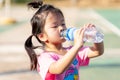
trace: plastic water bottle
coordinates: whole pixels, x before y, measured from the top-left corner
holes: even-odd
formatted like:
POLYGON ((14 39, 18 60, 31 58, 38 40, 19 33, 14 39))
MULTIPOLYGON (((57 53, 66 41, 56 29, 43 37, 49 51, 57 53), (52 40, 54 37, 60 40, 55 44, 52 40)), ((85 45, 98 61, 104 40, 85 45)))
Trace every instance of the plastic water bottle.
MULTIPOLYGON (((83 41, 88 42, 95 43, 99 43, 103 41, 104 35, 101 31, 100 33, 100 29, 99 31, 98 29, 94 27, 89 27, 91 28, 87 28, 84 33, 84 36, 83 41)), ((72 27, 70 28, 69 28, 65 30, 62 31, 61 34, 62 37, 65 37, 66 41, 67 40, 73 41, 74 39, 74 34, 77 29, 78 28, 72 27)))

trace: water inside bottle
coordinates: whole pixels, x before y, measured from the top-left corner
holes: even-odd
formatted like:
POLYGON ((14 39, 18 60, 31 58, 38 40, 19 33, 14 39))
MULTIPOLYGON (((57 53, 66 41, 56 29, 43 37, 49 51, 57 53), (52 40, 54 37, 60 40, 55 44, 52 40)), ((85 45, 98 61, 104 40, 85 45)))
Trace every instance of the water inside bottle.
POLYGON ((87 29, 86 29, 84 33, 84 38, 82 39, 86 42, 99 43, 103 41, 104 35, 101 31, 100 33, 100 30, 98 28, 92 27, 87 29))

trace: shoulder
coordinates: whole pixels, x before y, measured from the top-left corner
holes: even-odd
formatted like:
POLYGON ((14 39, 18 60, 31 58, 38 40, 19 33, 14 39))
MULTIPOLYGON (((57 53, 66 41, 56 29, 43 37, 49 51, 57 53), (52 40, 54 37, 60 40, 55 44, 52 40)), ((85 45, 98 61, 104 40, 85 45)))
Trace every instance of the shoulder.
POLYGON ((42 60, 40 61, 46 60, 44 61, 49 60, 57 61, 59 58, 59 56, 53 52, 43 52, 38 56, 38 60, 42 60))
POLYGON ((89 46, 85 46, 83 47, 79 50, 79 51, 77 55, 79 61, 79 65, 82 66, 87 66, 89 64, 89 60, 91 59, 88 58, 89 50, 90 49, 89 46))
POLYGON ((89 50, 91 48, 88 46, 83 46, 79 51, 89 50))
POLYGON ((43 53, 39 53, 41 54, 37 57, 40 58, 45 57, 49 57, 50 56, 49 53, 45 52, 41 52, 43 53))
POLYGON ((88 46, 84 46, 81 48, 80 49, 78 53, 80 55, 87 55, 89 53, 90 47, 88 46))

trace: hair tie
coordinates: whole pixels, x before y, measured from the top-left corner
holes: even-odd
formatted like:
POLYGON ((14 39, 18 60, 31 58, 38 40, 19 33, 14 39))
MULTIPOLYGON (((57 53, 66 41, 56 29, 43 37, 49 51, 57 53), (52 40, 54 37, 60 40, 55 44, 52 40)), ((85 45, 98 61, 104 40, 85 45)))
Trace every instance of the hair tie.
POLYGON ((28 37, 31 38, 34 36, 34 35, 33 34, 28 37))
POLYGON ((41 1, 33 1, 29 3, 28 2, 28 7, 31 8, 36 8, 34 9, 39 8, 42 6, 43 2, 41 1))
MULTIPOLYGON (((31 36, 29 37, 32 43, 32 38, 33 36, 36 37, 37 40, 41 43, 41 42, 38 37, 34 34, 31 34, 33 35, 29 35, 31 36)), ((42 46, 36 46, 32 45, 31 48, 34 49, 38 48, 38 47, 42 48, 42 46)))

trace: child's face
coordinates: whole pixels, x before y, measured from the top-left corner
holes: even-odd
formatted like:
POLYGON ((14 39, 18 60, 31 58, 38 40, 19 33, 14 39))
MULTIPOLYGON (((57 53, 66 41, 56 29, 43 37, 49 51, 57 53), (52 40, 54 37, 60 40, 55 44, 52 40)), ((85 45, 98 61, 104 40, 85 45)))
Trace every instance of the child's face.
POLYGON ((46 19, 45 25, 44 29, 46 34, 47 34, 47 38, 50 43, 58 44, 65 41, 66 40, 62 37, 60 37, 60 32, 64 29, 66 29, 65 21, 63 16, 61 14, 49 13, 46 19))

